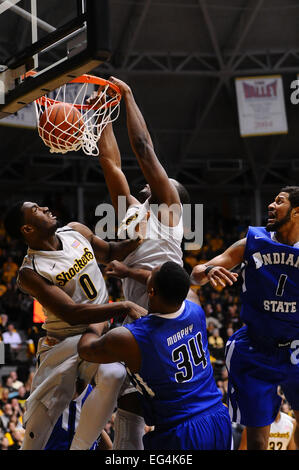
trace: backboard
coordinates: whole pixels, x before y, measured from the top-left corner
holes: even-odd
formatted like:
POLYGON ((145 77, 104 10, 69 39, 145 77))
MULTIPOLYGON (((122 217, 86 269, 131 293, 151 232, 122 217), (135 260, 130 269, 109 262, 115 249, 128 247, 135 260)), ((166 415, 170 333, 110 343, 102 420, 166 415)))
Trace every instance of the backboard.
POLYGON ((94 69, 110 58, 109 29, 109 0, 0 0, 0 119, 15 113, 44 94, 77 77, 94 69))

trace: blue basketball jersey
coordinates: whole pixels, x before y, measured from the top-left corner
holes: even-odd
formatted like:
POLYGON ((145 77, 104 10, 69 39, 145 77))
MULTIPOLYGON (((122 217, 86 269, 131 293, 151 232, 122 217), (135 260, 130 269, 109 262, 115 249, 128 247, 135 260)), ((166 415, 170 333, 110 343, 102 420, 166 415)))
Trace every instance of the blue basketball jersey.
POLYGON ((249 227, 245 252, 245 267, 243 271, 243 278, 241 319, 249 328, 249 333, 256 338, 264 338, 266 342, 271 342, 276 345, 283 345, 292 339, 299 338, 299 311, 298 307, 299 297, 299 246, 289 246, 275 241, 273 233, 269 233, 264 227, 249 227))
POLYGON ((218 406, 222 406, 222 397, 216 386, 208 350, 205 314, 201 307, 192 302, 186 300, 183 305, 181 313, 176 318, 172 318, 151 314, 125 326, 134 336, 139 346, 142 357, 142 363, 139 373, 132 374, 128 371, 132 382, 141 394, 145 420, 147 425, 173 426, 188 420, 197 415, 207 413, 218 406))
MULTIPOLYGON (((70 405, 67 407, 57 421, 54 427, 51 435, 48 441, 44 450, 69 450, 72 441, 78 424, 81 412, 81 409, 86 399, 92 390, 92 386, 88 385, 81 395, 75 399, 71 401, 70 405)), ((96 443, 94 443, 91 450, 95 449, 96 443)))

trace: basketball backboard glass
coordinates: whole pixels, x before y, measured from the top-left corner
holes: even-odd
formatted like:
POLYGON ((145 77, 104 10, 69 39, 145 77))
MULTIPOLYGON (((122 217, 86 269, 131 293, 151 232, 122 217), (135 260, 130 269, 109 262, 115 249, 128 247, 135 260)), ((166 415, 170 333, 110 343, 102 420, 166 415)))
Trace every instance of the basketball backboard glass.
POLYGON ((109 35, 109 0, 0 0, 0 119, 15 113, 41 96, 78 76, 91 71, 110 58, 109 35))

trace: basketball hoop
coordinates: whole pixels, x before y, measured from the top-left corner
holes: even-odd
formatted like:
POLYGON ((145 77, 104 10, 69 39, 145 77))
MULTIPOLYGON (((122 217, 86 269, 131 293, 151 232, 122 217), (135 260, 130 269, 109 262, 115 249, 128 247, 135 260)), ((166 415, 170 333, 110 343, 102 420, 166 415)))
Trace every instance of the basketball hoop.
POLYGON ((105 127, 110 123, 116 120, 119 116, 121 95, 119 88, 114 84, 104 79, 90 75, 82 75, 61 86, 56 91, 54 98, 43 96, 35 101, 38 131, 40 136, 44 142, 50 149, 50 153, 65 153, 82 149, 86 155, 96 156, 100 154, 97 144, 105 127), (98 85, 97 95, 93 92, 92 100, 88 103, 91 93, 91 85, 98 85), (74 85, 79 83, 79 87, 74 85), (71 88, 75 86, 75 91, 71 88))

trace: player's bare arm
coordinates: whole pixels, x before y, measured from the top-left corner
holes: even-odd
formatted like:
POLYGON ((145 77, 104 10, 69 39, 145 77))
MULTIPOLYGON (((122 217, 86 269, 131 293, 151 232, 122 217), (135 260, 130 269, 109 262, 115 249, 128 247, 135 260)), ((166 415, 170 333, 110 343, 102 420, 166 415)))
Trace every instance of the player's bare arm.
POLYGON ((105 274, 109 277, 116 277, 122 279, 128 277, 137 281, 143 284, 146 284, 148 280, 151 275, 151 270, 149 270, 138 268, 130 267, 123 263, 115 260, 106 265, 105 274))
POLYGON ((80 223, 76 222, 72 222, 67 224, 72 228, 77 231, 87 239, 90 243, 94 251, 95 256, 98 262, 106 264, 113 260, 117 260, 122 261, 143 242, 139 236, 134 239, 132 239, 114 242, 110 241, 110 242, 105 241, 98 237, 86 226, 80 223))
POLYGON ((246 238, 245 238, 238 241, 232 245, 220 255, 217 256, 206 263, 195 266, 191 275, 192 282, 199 285, 203 285, 210 282, 213 287, 221 286, 223 287, 227 285, 230 286, 239 278, 237 273, 230 272, 230 270, 241 264, 243 260, 246 244, 246 238))
POLYGON ((125 363, 132 372, 137 372, 140 370, 141 362, 141 356, 138 344, 130 331, 124 327, 119 327, 109 331, 108 333, 101 337, 99 336, 94 328, 91 326, 82 336, 78 344, 78 352, 80 357, 90 362, 103 363, 119 362, 120 361, 125 363))
POLYGON ((129 185, 125 175, 122 170, 121 165, 121 158, 119 149, 113 130, 112 124, 110 122, 103 131, 101 137, 98 142, 98 144, 100 155, 99 161, 103 172, 113 206, 116 212, 118 212, 118 197, 123 195, 126 199, 126 203, 127 207, 138 202, 138 200, 133 196, 131 194, 129 185))
POLYGON ((158 159, 153 147, 153 143, 144 119, 137 105, 130 87, 125 83, 111 76, 109 80, 120 88, 123 99, 126 105, 127 119, 127 125, 130 142, 144 176, 150 187, 153 199, 159 203, 174 207, 170 214, 168 225, 173 226, 177 225, 181 214, 180 199, 177 190, 170 181, 166 172, 158 159))
POLYGON ((30 269, 24 268, 19 272, 18 281, 18 287, 24 292, 30 295, 41 303, 46 310, 54 314, 71 325, 84 324, 88 325, 94 323, 105 322, 114 317, 124 318, 128 313, 132 318, 136 319, 146 314, 145 310, 132 302, 125 301, 106 304, 77 304, 61 289, 48 281, 30 269))

